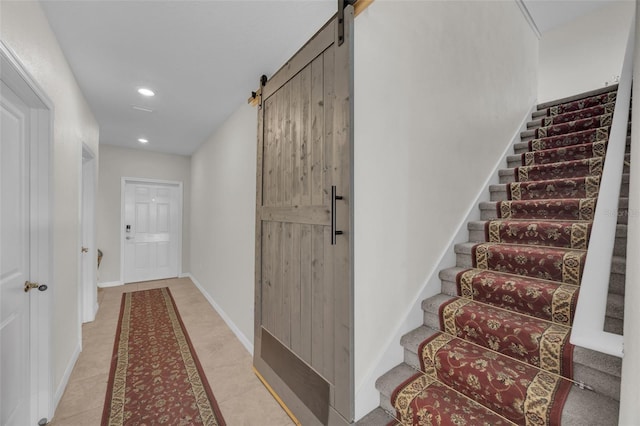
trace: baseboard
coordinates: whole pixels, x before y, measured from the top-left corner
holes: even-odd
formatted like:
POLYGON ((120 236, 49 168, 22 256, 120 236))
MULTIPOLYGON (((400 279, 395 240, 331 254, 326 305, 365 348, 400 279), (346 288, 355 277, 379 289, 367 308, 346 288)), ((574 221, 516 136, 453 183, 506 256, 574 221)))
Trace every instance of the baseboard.
POLYGON ((81 347, 81 342, 79 342, 75 349, 67 366, 64 373, 60 383, 57 388, 54 397, 54 414, 67 386, 72 372, 74 368, 82 350, 81 347))
POLYGON ((211 305, 222 318, 238 339, 251 355, 253 357, 253 349, 254 349, 252 341, 247 338, 240 330, 225 311, 217 304, 213 298, 191 273, 184 273, 180 276, 190 278, 196 287, 200 290, 203 295, 211 305))
POLYGON ((457 226, 456 231, 440 255, 437 265, 429 272, 428 277, 415 297, 410 308, 402 318, 390 338, 380 347, 385 348, 378 356, 374 365, 367 373, 364 380, 357 387, 355 397, 355 418, 360 419, 378 406, 380 402, 379 392, 375 389, 375 382, 382 375, 404 361, 404 352, 400 342, 401 337, 423 323, 422 301, 439 293, 441 289, 441 281, 439 277, 439 272, 456 264, 454 245, 468 241, 467 222, 480 220, 479 202, 489 200, 489 186, 499 183, 499 170, 505 168, 507 163, 507 156, 513 154, 513 144, 520 141, 520 132, 526 129, 526 125, 531 119, 531 115, 535 108, 535 102, 533 107, 528 111, 505 148, 500 159, 496 162, 492 171, 488 176, 483 186, 472 203, 470 204, 465 216, 457 226))
POLYGON ((100 283, 100 282, 96 285, 100 288, 104 288, 113 287, 124 285, 123 281, 119 280, 117 281, 104 282, 100 283))

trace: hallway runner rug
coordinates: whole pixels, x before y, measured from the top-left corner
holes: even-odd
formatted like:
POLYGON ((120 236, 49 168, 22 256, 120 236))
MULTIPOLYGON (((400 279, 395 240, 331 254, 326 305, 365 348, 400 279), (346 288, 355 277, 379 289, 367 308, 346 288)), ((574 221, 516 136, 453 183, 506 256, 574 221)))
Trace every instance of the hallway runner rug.
POLYGON ((146 424, 225 426, 225 422, 205 376, 168 287, 123 294, 101 426, 139 425, 146 424))

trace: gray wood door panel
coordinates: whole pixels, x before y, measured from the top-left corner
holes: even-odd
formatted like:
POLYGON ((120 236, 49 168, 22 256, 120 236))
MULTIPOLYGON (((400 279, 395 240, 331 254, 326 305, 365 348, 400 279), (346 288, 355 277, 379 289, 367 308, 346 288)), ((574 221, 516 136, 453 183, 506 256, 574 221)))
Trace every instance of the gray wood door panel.
MULTIPOLYGON (((351 127, 352 107, 352 62, 353 48, 350 35, 353 19, 352 7, 348 7, 346 14, 346 43, 337 46, 337 25, 333 19, 266 83, 262 90, 262 101, 258 114, 258 164, 256 202, 256 269, 254 363, 258 372, 266 377, 280 376, 285 380, 275 380, 274 390, 280 395, 297 396, 300 400, 284 402, 304 411, 305 402, 316 390, 303 387, 299 389, 278 389, 283 386, 295 386, 306 381, 291 378, 288 371, 274 371, 285 367, 276 361, 275 352, 299 363, 295 371, 310 372, 309 383, 326 382, 331 391, 329 405, 323 413, 314 402, 313 407, 316 419, 322 423, 339 412, 348 424, 353 418, 353 333, 352 210, 351 204, 353 140, 351 127), (332 246, 331 207, 331 189, 334 185, 343 198, 336 203, 337 228, 343 232, 332 246), (263 347, 262 336, 269 336, 269 343, 263 347)), ((308 418, 308 412, 300 417, 308 418)))

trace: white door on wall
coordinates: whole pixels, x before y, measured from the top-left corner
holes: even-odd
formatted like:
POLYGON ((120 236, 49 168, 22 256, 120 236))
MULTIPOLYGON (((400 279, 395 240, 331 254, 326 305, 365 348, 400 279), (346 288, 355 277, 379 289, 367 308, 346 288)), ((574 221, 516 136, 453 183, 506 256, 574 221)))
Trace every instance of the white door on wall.
POLYGON ((124 246, 124 282, 127 283, 175 277, 179 274, 181 251, 182 205, 182 193, 180 184, 168 184, 125 181, 123 234, 124 246))
POLYGON ((29 384, 30 292, 25 293, 25 282, 29 280, 30 263, 29 182, 28 151, 29 109, 5 84, 1 82, 0 115, 1 146, 0 151, 0 279, 0 425, 24 425, 29 423, 29 384))

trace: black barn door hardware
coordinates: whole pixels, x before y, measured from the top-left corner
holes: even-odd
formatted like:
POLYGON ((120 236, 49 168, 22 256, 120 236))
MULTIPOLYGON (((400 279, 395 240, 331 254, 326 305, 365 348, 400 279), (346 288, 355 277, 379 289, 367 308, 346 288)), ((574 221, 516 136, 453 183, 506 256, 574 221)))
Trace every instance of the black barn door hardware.
POLYGON ((336 230, 336 200, 342 200, 343 196, 337 195, 336 185, 332 185, 331 190, 331 245, 336 245, 336 240, 337 242, 336 235, 342 235, 343 231, 336 230))

